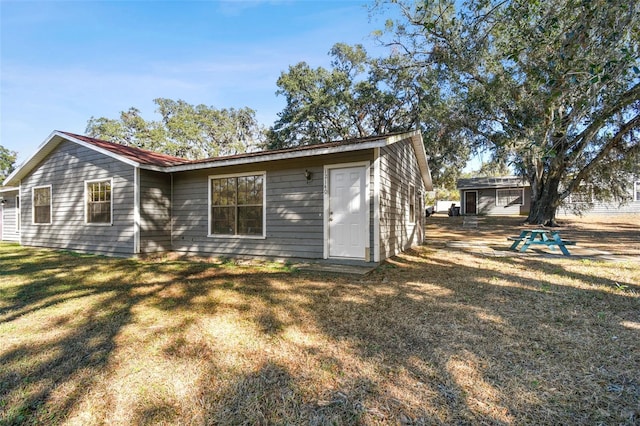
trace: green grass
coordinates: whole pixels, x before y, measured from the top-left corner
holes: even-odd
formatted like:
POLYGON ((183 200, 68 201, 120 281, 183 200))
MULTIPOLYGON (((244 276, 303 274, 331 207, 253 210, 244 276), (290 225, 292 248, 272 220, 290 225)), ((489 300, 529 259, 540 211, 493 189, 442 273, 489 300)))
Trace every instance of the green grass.
POLYGON ((0 244, 0 424, 496 424, 634 424, 640 421, 640 282, 640 263, 548 257, 493 258, 455 250, 423 247, 393 259, 365 278, 296 272, 291 264, 219 262, 166 257, 146 260, 118 259, 0 244))

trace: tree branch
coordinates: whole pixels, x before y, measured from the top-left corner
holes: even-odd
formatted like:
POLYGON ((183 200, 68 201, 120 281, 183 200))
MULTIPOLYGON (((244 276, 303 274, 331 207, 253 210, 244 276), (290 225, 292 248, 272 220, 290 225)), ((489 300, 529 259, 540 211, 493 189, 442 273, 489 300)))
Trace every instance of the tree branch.
POLYGON ((616 113, 621 111, 632 103, 636 101, 640 100, 640 82, 639 82, 621 96, 617 102, 606 109, 600 112, 599 116, 593 121, 579 134, 574 139, 574 148, 572 153, 566 160, 570 162, 573 162, 592 140, 599 130, 605 125, 606 121, 616 113))
POLYGON ((565 198, 569 194, 575 190, 578 186, 589 174, 621 141, 624 136, 635 129, 640 128, 640 114, 638 114, 622 126, 614 136, 609 140, 595 157, 584 167, 577 174, 572 180, 565 191, 561 194, 561 198, 565 198))

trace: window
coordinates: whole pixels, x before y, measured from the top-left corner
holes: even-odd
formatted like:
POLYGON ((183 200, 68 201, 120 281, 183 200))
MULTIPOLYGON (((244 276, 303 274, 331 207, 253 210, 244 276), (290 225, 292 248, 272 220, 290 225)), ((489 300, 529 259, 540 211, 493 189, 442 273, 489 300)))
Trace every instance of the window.
POLYGON ((415 186, 411 185, 409 187, 409 220, 411 223, 415 222, 415 186))
POLYGON ((519 188, 514 189, 496 189, 496 206, 523 205, 523 189, 519 188))
POLYGON ((91 181, 86 181, 86 223, 108 224, 112 224, 112 183, 110 179, 109 180, 91 181))
POLYGON ((633 200, 636 201, 640 201, 640 181, 635 181, 634 184, 634 196, 633 200))
POLYGON ((210 177, 210 235, 241 236, 264 236, 264 173, 259 174, 225 176, 221 177, 210 177))
POLYGON ((51 200, 51 186, 44 186, 42 187, 34 187, 32 190, 33 216, 33 224, 50 224, 51 222, 52 205, 51 200))
POLYGON ((16 232, 19 232, 21 228, 21 219, 20 202, 20 198, 18 194, 15 198, 16 219, 16 232))

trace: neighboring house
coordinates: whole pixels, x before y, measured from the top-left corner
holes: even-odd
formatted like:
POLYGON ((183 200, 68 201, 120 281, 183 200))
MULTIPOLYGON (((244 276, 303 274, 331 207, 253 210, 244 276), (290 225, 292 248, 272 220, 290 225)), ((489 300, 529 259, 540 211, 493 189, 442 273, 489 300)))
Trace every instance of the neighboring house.
POLYGON ((54 131, 31 157, 5 180, 4 184, 18 187, 21 206, 16 211, 21 219, 20 241, 23 245, 47 247, 123 256, 166 251, 230 257, 298 258, 378 262, 424 240, 424 194, 433 188, 421 134, 414 132, 350 140, 281 150, 252 153, 194 161, 163 155, 70 133, 54 131))
POLYGON ((507 176, 503 177, 483 177, 458 180, 457 187, 460 193, 461 214, 472 215, 525 215, 529 213, 531 200, 529 183, 516 176, 507 176))
POLYGON ((578 191, 571 193, 557 211, 557 215, 573 215, 580 211, 584 214, 615 214, 640 213, 640 177, 636 176, 630 183, 630 192, 626 203, 614 202, 600 202, 595 200, 591 188, 587 185, 581 185, 578 191))
POLYGON ((15 187, 0 187, 0 240, 5 241, 19 241, 20 229, 20 216, 19 212, 20 206, 19 189, 15 187))
MULTIPOLYGON (((461 213, 471 215, 475 214, 482 215, 526 215, 530 212, 531 198, 531 192, 529 183, 520 177, 514 176, 506 176, 504 177, 485 177, 465 179, 459 179, 457 183, 461 198, 461 213)), ((569 195, 562 205, 557 211, 557 215, 572 215, 578 210, 582 210, 584 214, 603 214, 640 213, 640 177, 632 183, 633 192, 629 194, 629 202, 622 204, 615 202, 595 202, 591 193, 587 189, 569 195)))

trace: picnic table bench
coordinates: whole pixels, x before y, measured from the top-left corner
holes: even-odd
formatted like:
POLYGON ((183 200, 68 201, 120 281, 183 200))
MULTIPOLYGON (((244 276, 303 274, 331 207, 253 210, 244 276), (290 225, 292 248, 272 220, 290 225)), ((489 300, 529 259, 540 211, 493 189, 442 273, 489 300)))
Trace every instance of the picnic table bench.
POLYGON ((523 230, 520 235, 507 237, 507 240, 514 241, 510 248, 511 250, 515 250, 521 242, 523 244, 519 252, 524 252, 528 249, 530 245, 544 245, 554 250, 556 246, 560 249, 565 256, 571 256, 566 246, 575 245, 576 241, 564 240, 562 239, 558 231, 552 231, 541 229, 535 229, 533 230, 523 230))

